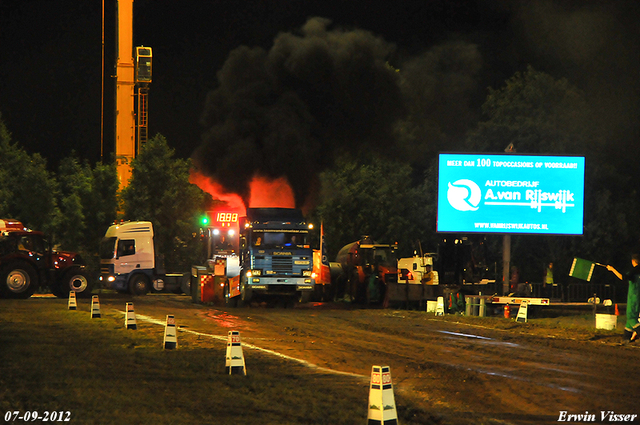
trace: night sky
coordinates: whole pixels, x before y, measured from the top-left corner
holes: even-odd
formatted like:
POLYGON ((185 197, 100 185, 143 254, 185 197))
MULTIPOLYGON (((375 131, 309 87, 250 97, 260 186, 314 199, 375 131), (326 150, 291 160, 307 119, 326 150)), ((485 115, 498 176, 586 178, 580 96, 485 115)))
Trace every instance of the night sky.
MULTIPOLYGON (((523 71, 528 64, 557 78, 566 78, 584 91, 590 104, 602 113, 599 123, 613 145, 637 158, 640 133, 640 57, 639 2, 633 1, 464 1, 456 0, 428 1, 279 1, 271 0, 195 1, 135 0, 134 5, 134 46, 143 45, 154 48, 153 77, 149 97, 149 135, 163 134, 180 157, 191 157, 202 143, 204 134, 210 130, 201 118, 212 111, 206 95, 221 87, 217 76, 233 50, 240 46, 259 47, 269 52, 279 34, 290 33, 300 38, 304 26, 313 17, 325 18, 325 32, 365 30, 389 47, 388 63, 399 70, 409 60, 452 40, 476 46, 480 54, 473 90, 468 93, 470 105, 479 109, 490 87, 498 88, 517 71, 523 71)), ((73 150, 93 162, 100 159, 101 0, 0 0, 0 112, 14 139, 31 153, 40 152, 53 167, 73 150)), ((105 118, 104 145, 106 159, 113 149, 113 111, 115 31, 115 0, 105 0, 105 118)))

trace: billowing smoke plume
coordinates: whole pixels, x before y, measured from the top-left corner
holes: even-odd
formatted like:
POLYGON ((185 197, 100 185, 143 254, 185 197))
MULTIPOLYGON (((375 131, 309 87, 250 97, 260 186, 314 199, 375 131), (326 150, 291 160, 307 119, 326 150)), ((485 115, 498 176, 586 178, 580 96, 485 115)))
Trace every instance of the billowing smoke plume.
POLYGON ((239 194, 247 204, 249 197, 249 184, 255 176, 271 179, 284 177, 292 187, 296 205, 302 207, 318 172, 331 163, 334 155, 341 150, 382 149, 389 144, 394 121, 404 113, 397 73, 387 62, 394 49, 393 45, 364 30, 329 29, 330 21, 320 18, 310 18, 298 33, 282 33, 277 36, 271 49, 240 47, 232 51, 218 75, 218 87, 208 94, 201 122, 206 128, 202 143, 193 155, 200 172, 214 179, 228 191, 239 194))

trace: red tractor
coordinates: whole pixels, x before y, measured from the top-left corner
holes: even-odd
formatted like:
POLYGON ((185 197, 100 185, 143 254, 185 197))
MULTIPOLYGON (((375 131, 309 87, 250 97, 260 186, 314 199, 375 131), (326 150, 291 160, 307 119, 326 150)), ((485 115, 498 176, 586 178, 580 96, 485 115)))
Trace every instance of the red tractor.
POLYGON ((20 221, 9 219, 0 219, 0 298, 28 298, 40 287, 48 287, 54 295, 62 298, 67 297, 70 291, 74 290, 78 296, 90 296, 93 286, 93 281, 86 270, 85 265, 79 254, 71 252, 56 252, 52 250, 45 239, 43 232, 28 230, 20 221))

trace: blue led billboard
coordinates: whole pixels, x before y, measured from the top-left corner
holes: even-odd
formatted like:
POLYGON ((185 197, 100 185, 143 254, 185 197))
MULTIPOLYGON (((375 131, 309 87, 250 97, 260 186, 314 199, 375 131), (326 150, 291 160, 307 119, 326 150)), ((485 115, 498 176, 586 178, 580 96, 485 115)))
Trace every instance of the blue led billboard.
POLYGON ((578 156, 550 156, 507 154, 439 154, 437 221, 437 232, 482 233, 514 233, 583 235, 585 164, 585 158, 578 156))

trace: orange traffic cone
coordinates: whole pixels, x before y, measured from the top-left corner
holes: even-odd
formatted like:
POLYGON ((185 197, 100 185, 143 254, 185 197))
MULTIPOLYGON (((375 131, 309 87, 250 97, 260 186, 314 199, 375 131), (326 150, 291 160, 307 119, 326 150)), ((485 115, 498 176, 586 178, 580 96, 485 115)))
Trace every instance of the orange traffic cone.
POLYGON ((621 315, 620 314, 617 302, 615 305, 615 313, 613 313, 617 316, 621 315))

